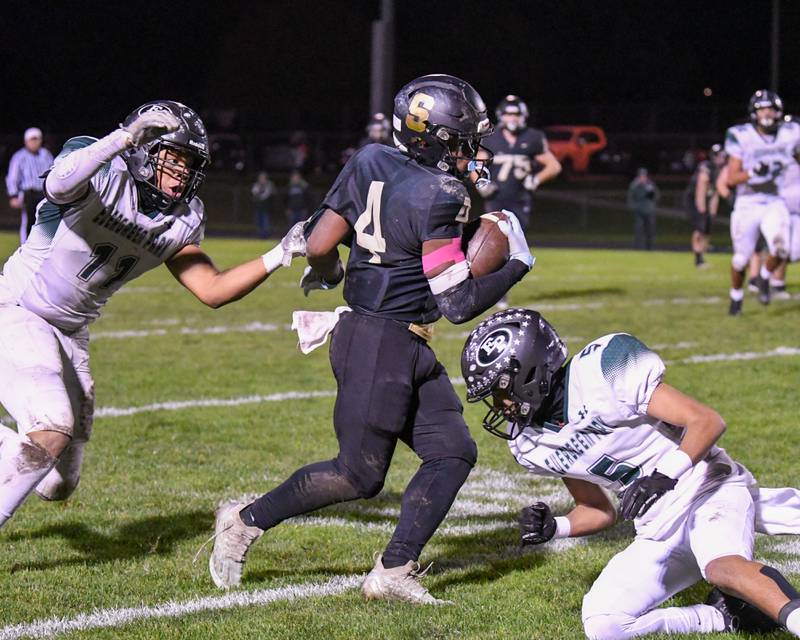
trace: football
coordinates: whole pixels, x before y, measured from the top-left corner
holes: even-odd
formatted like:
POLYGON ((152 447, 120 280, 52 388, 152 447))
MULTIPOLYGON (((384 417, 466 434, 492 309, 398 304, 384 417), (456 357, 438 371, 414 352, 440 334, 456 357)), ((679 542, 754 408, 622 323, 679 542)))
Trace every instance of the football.
POLYGON ((475 279, 497 271, 509 260, 509 250, 508 239, 497 226, 497 222, 506 218, 505 214, 501 212, 492 212, 481 215, 479 219, 479 224, 475 224, 474 233, 468 238, 465 253, 470 266, 470 272, 475 279))

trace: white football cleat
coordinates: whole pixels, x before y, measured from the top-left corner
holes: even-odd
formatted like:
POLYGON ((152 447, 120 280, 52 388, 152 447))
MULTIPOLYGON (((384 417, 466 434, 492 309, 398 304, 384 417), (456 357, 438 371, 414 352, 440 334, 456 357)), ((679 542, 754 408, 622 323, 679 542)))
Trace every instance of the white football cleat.
POLYGON ((227 589, 240 585, 245 561, 250 546, 263 534, 263 530, 257 527, 246 526, 238 514, 246 505, 241 502, 221 504, 216 513, 214 545, 209 561, 209 569, 212 579, 216 586, 222 589, 227 589))
POLYGON ((421 572, 419 562, 410 561, 404 565, 389 569, 384 568, 381 555, 378 555, 374 567, 366 577, 362 585, 362 593, 367 600, 376 600, 399 601, 416 604, 439 605, 454 604, 450 601, 437 599, 420 583, 419 579, 425 575, 432 565, 421 572))

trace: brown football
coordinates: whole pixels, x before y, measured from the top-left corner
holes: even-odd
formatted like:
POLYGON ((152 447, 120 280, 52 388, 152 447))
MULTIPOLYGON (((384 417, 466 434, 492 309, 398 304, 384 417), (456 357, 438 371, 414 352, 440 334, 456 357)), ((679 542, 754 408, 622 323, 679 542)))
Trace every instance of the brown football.
POLYGON ((474 233, 468 239, 465 253, 470 266, 470 272, 475 279, 499 270, 509 260, 509 247, 507 238, 497 226, 497 222, 505 219, 505 214, 501 212, 490 212, 479 217, 480 223, 475 225, 474 233))

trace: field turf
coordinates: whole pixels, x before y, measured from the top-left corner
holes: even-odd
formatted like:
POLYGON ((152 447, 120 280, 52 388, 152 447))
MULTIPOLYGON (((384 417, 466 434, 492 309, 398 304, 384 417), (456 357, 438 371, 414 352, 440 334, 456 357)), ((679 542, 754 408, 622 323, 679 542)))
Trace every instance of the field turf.
MULTIPOLYGON (((0 532, 0 639, 39 637, 69 629, 68 638, 287 638, 473 638, 582 639, 581 598, 610 557, 631 541, 632 528, 621 524, 604 535, 522 551, 518 545, 515 516, 522 506, 543 498, 563 512, 569 504, 558 482, 528 478, 512 459, 503 442, 480 429, 481 407, 467 405, 464 412, 479 446, 479 462, 444 525, 425 550, 422 563, 435 563, 425 582, 435 595, 455 601, 455 606, 432 608, 362 601, 353 577, 366 572, 390 535, 403 488, 418 465, 415 456, 400 444, 383 493, 374 500, 339 505, 268 531, 250 554, 240 597, 223 600, 207 574, 208 547, 193 564, 194 553, 211 534, 214 508, 219 501, 266 492, 302 464, 335 456, 336 444, 331 423, 334 384, 325 348, 303 357, 288 326, 294 309, 332 309, 341 303, 341 290, 304 297, 296 285, 302 270, 300 264, 277 274, 245 300, 216 311, 205 308, 174 281, 163 266, 132 283, 116 295, 92 330, 91 357, 97 388, 97 416, 80 487, 66 503, 44 503, 33 496, 0 532)), ((796 408, 800 363, 800 299, 775 303, 764 309, 749 295, 741 318, 727 317, 728 255, 711 255, 709 270, 695 271, 690 253, 538 249, 536 269, 511 292, 512 304, 538 309, 556 326, 574 353, 593 338, 614 331, 629 331, 657 350, 668 363, 666 380, 719 410, 730 427, 720 443, 754 472, 764 486, 796 486, 800 431, 796 408)), ((757 552, 800 584, 798 539, 758 537, 757 552)), ((459 353, 472 322, 458 327, 440 320, 433 346, 453 377, 459 376, 459 353)), ((256 241, 210 239, 203 245, 220 266, 229 266, 266 250, 256 241)), ((703 583, 676 597, 672 604, 693 604, 704 598, 709 588, 703 583)), ((13 252, 16 238, 10 233, 0 235, 0 258, 13 252)), ((789 290, 800 289, 800 271, 789 273, 789 290)))

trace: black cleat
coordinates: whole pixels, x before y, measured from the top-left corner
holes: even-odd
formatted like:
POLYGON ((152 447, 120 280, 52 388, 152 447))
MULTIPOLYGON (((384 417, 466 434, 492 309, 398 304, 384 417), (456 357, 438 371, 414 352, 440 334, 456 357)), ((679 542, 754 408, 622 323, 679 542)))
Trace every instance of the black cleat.
POLYGON ((741 315, 742 311, 742 300, 735 300, 731 299, 729 309, 729 315, 734 316, 741 315))
POLYGON ((757 284, 757 281, 758 277, 753 277, 748 280, 747 288, 749 292, 754 293, 758 293, 759 291, 757 284))
POLYGON ((714 587, 704 603, 717 609, 722 615, 725 622, 725 632, 768 632, 780 629, 780 625, 758 609, 742 600, 727 594, 714 587))
POLYGON ((759 302, 763 305, 768 305, 770 302, 770 289, 769 280, 758 276, 755 283, 758 289, 758 298, 759 302))

